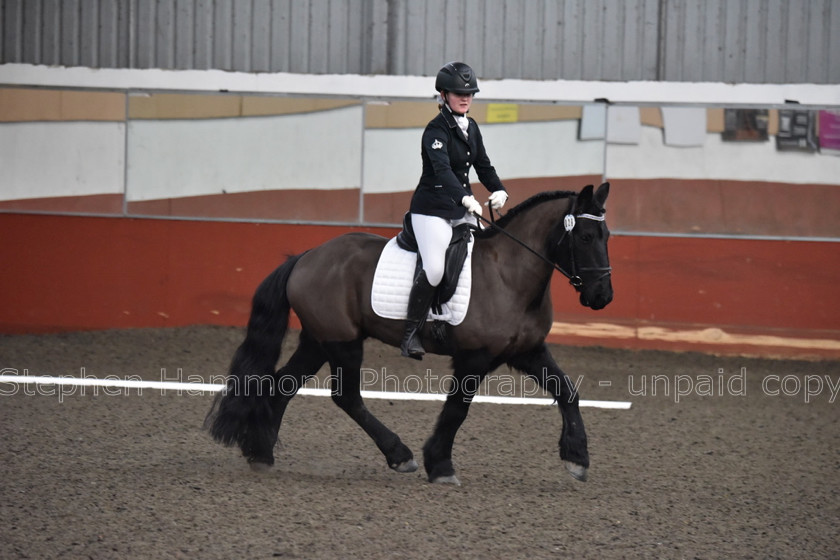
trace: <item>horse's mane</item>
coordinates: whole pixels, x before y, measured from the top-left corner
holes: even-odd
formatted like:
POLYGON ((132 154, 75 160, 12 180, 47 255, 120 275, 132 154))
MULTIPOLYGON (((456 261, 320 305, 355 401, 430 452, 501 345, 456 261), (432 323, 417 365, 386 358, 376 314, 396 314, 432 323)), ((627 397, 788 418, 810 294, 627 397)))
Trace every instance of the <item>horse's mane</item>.
MULTIPOLYGON (((536 206, 548 201, 575 196, 579 193, 571 191, 550 191, 536 194, 512 208, 495 222, 499 228, 504 228, 513 220, 521 214, 536 206)), ((491 237, 497 234, 498 230, 487 226, 484 230, 474 231, 474 237, 479 238, 486 238, 491 237)))

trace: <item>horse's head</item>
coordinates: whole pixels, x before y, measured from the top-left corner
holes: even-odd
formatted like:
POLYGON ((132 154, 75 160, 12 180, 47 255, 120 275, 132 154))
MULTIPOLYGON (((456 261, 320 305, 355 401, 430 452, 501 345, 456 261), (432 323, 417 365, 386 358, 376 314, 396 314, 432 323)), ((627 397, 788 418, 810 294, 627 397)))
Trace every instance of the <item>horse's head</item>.
POLYGON ((610 233, 604 219, 604 204, 609 192, 609 183, 604 183, 595 191, 592 185, 586 186, 571 202, 569 214, 565 217, 555 237, 557 241, 553 244, 552 259, 570 280, 570 282, 580 294, 580 303, 595 310, 602 309, 612 301, 613 294, 607 246, 610 233))

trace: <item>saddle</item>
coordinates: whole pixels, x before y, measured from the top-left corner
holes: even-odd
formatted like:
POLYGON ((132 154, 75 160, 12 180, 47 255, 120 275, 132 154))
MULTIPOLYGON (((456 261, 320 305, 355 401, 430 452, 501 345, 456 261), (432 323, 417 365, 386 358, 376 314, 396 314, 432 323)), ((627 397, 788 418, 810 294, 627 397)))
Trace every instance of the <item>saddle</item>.
MULTIPOLYGON (((467 222, 454 227, 451 239, 445 254, 445 260, 444 275, 441 282, 438 286, 432 304, 432 309, 435 313, 440 314, 442 305, 450 301, 455 293, 460 275, 468 254, 468 245, 471 238, 472 227, 467 222)), ((403 220, 403 227, 395 239, 400 248, 417 254, 415 270, 415 276, 422 267, 422 259, 419 252, 409 213, 405 213, 403 220)))

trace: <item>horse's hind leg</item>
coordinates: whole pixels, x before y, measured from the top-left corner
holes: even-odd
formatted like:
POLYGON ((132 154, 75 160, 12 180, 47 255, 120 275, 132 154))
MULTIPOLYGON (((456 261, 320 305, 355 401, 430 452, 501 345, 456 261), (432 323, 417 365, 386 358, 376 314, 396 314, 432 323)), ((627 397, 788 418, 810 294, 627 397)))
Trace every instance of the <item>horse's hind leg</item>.
POLYGON ((445 403, 435 426, 433 433, 424 445, 424 465, 429 481, 435 483, 447 483, 460 485, 451 457, 456 434, 466 418, 473 398, 487 372, 495 367, 488 355, 482 351, 458 354, 453 359, 454 377, 445 403))
POLYGON ((575 388, 568 376, 557 365, 546 346, 543 344, 532 351, 518 356, 508 361, 510 366, 532 376, 547 391, 554 397, 558 404, 563 420, 563 426, 559 443, 559 453, 567 469, 574 478, 585 482, 589 465, 588 444, 583 421, 579 409, 579 397, 575 388))
MULTIPOLYGON (((275 384, 271 398, 272 416, 271 432, 274 436, 273 441, 275 445, 285 411, 290 401, 309 378, 313 376, 327 360, 326 354, 317 342, 309 336, 305 330, 300 333, 299 345, 286 364, 275 373, 275 384)), ((272 448, 260 450, 248 455, 248 461, 253 470, 263 470, 274 464, 273 443, 272 448)))
POLYGON ((400 439, 397 435, 381 423, 366 407, 360 394, 360 371, 363 353, 363 340, 347 342, 322 344, 328 354, 332 372, 332 400, 344 411, 371 437, 386 459, 389 467, 398 472, 414 472, 418 467, 412 452, 400 439))

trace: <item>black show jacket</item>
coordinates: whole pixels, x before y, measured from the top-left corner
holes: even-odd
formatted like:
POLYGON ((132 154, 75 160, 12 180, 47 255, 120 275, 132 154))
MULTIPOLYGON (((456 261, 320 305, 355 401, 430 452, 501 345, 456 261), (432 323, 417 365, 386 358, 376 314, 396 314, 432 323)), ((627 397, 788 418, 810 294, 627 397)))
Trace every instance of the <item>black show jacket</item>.
POLYGON ((481 183, 491 192, 505 189, 486 153, 481 134, 475 121, 469 117, 468 139, 465 138, 454 117, 447 108, 443 108, 437 116, 429 122, 423 133, 421 150, 422 162, 422 174, 411 201, 410 209, 412 213, 436 216, 448 219, 459 219, 465 215, 466 209, 461 203, 462 197, 473 195, 470 185, 469 175, 470 167, 474 168, 481 183))

